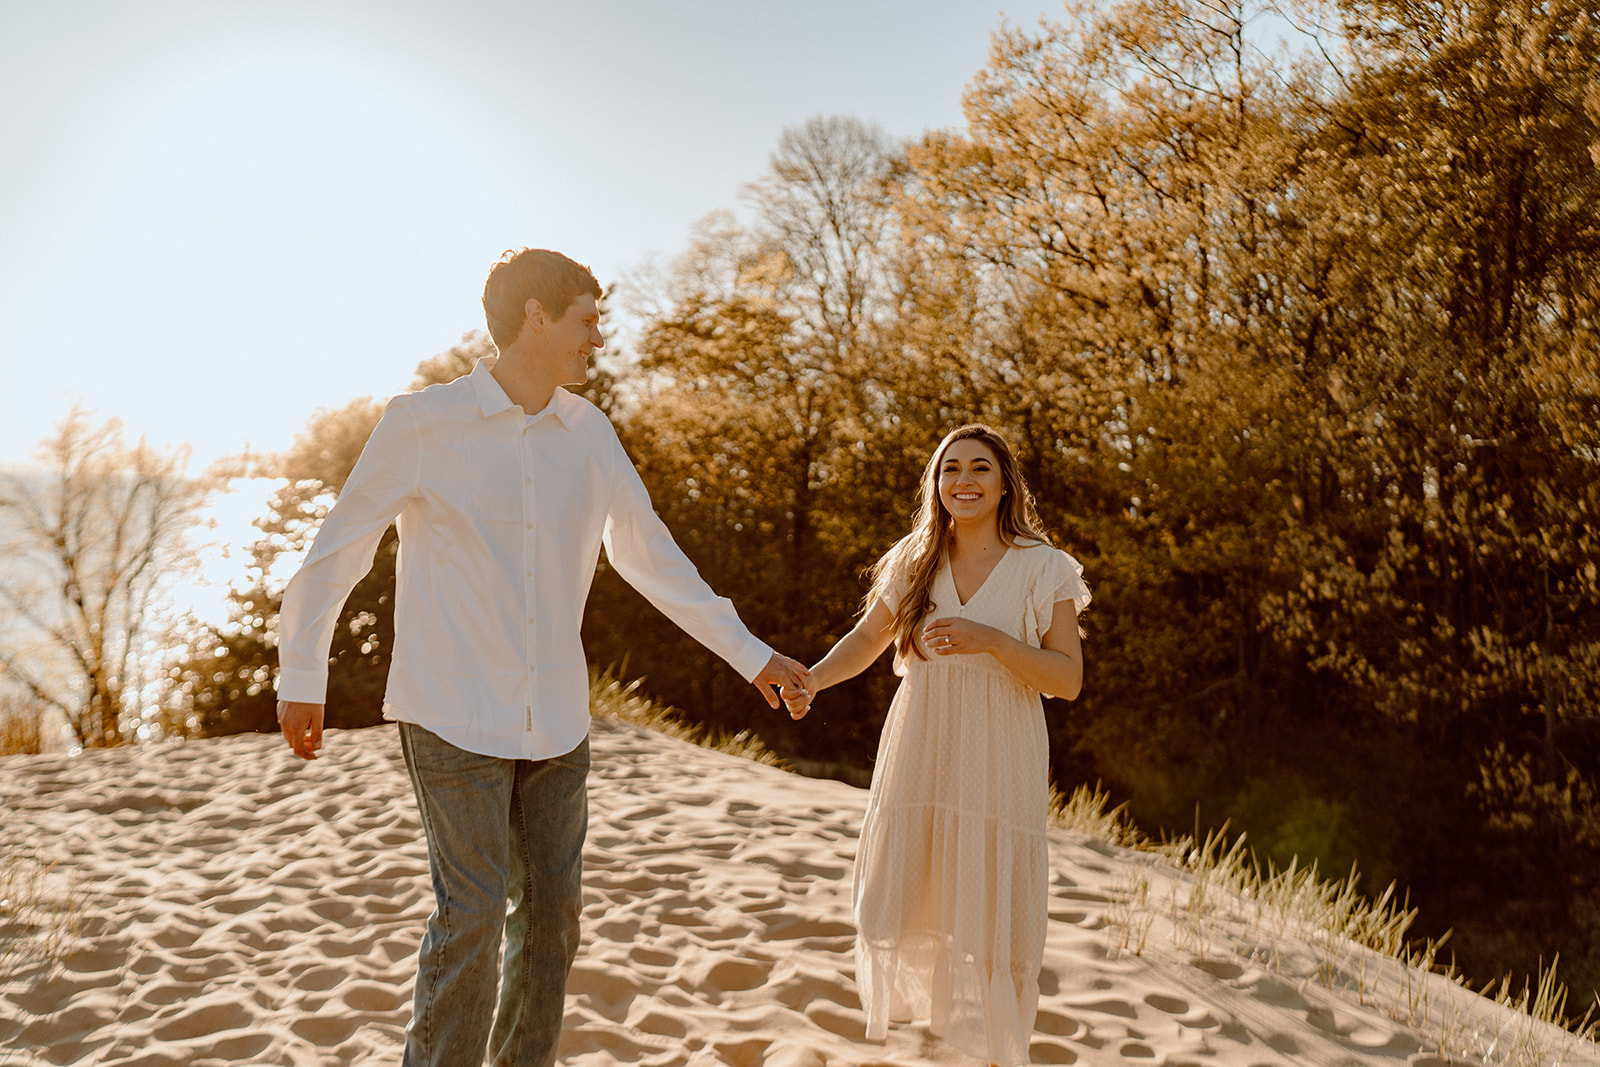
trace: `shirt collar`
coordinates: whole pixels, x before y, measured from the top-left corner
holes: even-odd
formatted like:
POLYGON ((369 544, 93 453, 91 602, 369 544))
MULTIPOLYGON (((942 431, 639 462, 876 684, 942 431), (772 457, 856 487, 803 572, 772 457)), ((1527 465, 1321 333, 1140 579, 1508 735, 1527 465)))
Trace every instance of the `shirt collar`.
MULTIPOLYGON (((482 414, 487 419, 515 407, 501 385, 493 376, 491 372, 499 357, 494 355, 479 358, 468 375, 482 414)), ((557 386, 551 400, 541 412, 527 413, 536 418, 548 415, 564 428, 570 428, 571 403, 575 398, 563 388, 557 386)))

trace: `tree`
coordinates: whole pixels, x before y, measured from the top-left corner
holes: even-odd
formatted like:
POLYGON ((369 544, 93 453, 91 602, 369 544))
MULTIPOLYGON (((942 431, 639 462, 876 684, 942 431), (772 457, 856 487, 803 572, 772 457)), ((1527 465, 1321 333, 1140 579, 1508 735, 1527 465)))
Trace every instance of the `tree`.
POLYGON ((13 474, 0 481, 0 529, 5 529, 5 570, 0 575, 0 605, 9 616, 11 634, 0 654, 0 675, 26 692, 38 711, 59 713, 81 747, 110 747, 131 739, 151 698, 145 688, 160 681, 160 651, 170 646, 172 619, 163 617, 158 592, 180 568, 183 539, 204 499, 204 486, 185 475, 187 451, 162 452, 144 441, 127 447, 118 420, 95 425, 86 411, 75 406, 38 450, 44 469, 39 475, 13 474))
MULTIPOLYGON (((744 192, 754 218, 745 226, 722 214, 701 224, 687 253, 680 258, 660 310, 647 319, 638 342, 637 403, 618 415, 620 435, 634 457, 658 511, 711 585, 734 600, 750 628, 788 654, 816 658, 846 626, 862 592, 850 580, 891 542, 865 504, 879 473, 860 446, 875 435, 864 423, 892 415, 869 396, 882 367, 874 339, 893 303, 888 273, 892 223, 886 186, 894 152, 880 130, 850 118, 815 118, 783 134, 765 175, 744 192), (819 574, 845 575, 846 583, 817 581, 819 574)), ((632 596, 602 570, 585 634, 601 660, 627 658, 630 670, 644 673, 657 696, 687 705, 715 727, 742 727, 742 702, 723 688, 728 680, 703 649, 666 626, 642 645, 635 632, 608 631, 604 619, 638 616, 632 596)), ((864 734, 872 718, 840 716, 864 734)), ((783 734, 787 721, 766 720, 763 730, 783 734)))

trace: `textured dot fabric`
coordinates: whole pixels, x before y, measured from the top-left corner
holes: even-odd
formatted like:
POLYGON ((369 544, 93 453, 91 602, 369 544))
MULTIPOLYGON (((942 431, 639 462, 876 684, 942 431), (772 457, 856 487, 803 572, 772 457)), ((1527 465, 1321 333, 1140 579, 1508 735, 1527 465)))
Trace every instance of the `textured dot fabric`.
MULTIPOLYGON (((890 1021, 926 1022, 935 1033, 972 1056, 1001 1065, 1027 1064, 1047 922, 1048 745, 1040 696, 988 654, 939 656, 924 648, 927 660, 911 656, 895 663, 902 677, 882 734, 856 865, 853 902, 857 929, 857 980, 868 1019, 867 1038, 882 1040, 890 1021)), ((1091 599, 1078 561, 1051 546, 1031 542, 1010 548, 965 605, 961 605, 946 559, 934 581, 929 619, 956 616, 993 626, 1037 648, 1058 600, 1075 599, 1080 612, 1091 599)), ((891 572, 882 596, 891 608, 898 605, 904 586, 891 572)))

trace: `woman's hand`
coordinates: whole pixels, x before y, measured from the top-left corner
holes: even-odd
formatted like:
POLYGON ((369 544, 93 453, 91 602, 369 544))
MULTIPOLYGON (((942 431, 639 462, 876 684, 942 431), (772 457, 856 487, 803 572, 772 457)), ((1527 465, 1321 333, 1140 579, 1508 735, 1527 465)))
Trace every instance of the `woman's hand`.
POLYGON ((874 598, 868 609, 848 634, 834 645, 824 658, 815 664, 802 677, 780 687, 779 694, 792 719, 799 720, 806 715, 815 696, 825 689, 857 675, 867 668, 891 644, 893 617, 881 599, 874 598))
POLYGON ((923 641, 936 656, 989 653, 1025 685, 1043 694, 1073 700, 1080 694, 1083 678, 1083 657, 1077 626, 1075 601, 1066 598, 1053 606, 1051 628, 1040 637, 1040 646, 1032 646, 998 629, 959 618, 940 618, 923 629, 923 641))
POLYGON ((923 640, 928 649, 938 655, 966 655, 997 651, 1007 635, 995 628, 958 617, 943 617, 935 620, 926 626, 922 632, 923 640))
POLYGON ((811 702, 811 693, 805 689, 785 686, 780 688, 779 694, 792 719, 797 721, 805 716, 809 710, 811 702))

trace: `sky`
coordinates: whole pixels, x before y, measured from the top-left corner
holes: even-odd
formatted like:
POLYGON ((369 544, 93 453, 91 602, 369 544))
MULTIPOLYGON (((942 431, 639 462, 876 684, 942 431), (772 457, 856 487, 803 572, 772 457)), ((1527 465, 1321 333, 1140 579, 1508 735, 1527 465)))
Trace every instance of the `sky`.
POLYGON ((416 365, 482 327, 481 288, 489 267, 507 247, 554 247, 591 266, 604 286, 686 249, 693 224, 712 210, 737 209, 740 186, 761 176, 782 129, 819 114, 852 115, 900 139, 961 123, 961 91, 984 64, 993 29, 1064 15, 1059 0, 521 0, 272 0, 0 0, 0 468, 23 465, 75 402, 162 447, 191 446, 193 473, 225 455, 282 450, 315 410, 406 389, 416 365))

